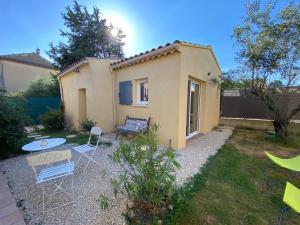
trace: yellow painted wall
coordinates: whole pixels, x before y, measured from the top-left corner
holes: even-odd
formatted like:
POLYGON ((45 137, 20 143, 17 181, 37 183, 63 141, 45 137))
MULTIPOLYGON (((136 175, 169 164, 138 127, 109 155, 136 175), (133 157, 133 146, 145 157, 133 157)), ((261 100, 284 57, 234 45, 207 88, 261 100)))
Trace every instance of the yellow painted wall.
POLYGON ((62 88, 66 118, 68 123, 78 129, 80 117, 79 113, 85 111, 79 109, 79 102, 80 100, 79 89, 86 89, 86 114, 88 118, 94 120, 98 126, 102 128, 104 132, 112 132, 114 127, 113 125, 112 86, 112 76, 110 72, 110 64, 114 60, 106 59, 87 58, 89 64, 84 66, 79 69, 80 72, 71 72, 65 75, 60 78, 62 88))
POLYGON ((129 67, 114 71, 115 78, 116 120, 118 124, 124 123, 125 117, 128 115, 132 117, 144 118, 151 117, 151 122, 153 123, 157 122, 161 125, 158 131, 158 138, 160 143, 164 145, 169 145, 170 138, 172 146, 176 148, 178 145, 178 109, 179 105, 178 98, 179 81, 180 71, 180 53, 176 53, 166 57, 162 57, 158 59, 146 62, 129 67), (120 105, 118 95, 119 82, 129 80, 134 81, 137 79, 142 79, 147 77, 148 81, 149 97, 149 102, 147 106, 136 106, 136 99, 137 92, 135 82, 133 82, 133 105, 120 105))
POLYGON ((188 79, 191 79, 201 84, 201 90, 199 132, 205 133, 209 131, 214 127, 218 125, 219 121, 220 101, 220 91, 217 86, 212 84, 211 79, 221 75, 221 72, 210 50, 197 47, 180 45, 180 53, 181 60, 180 69, 180 80, 179 103, 178 138, 179 136, 178 144, 178 148, 184 147, 186 143, 186 128, 187 106, 188 79), (208 72, 210 74, 208 77, 208 72))
POLYGON ((25 64, 14 62, 4 60, 0 60, 0 64, 3 64, 3 68, 4 80, 5 89, 10 92, 15 92, 21 90, 25 90, 29 85, 31 81, 37 78, 49 76, 51 72, 55 74, 56 74, 56 71, 41 67, 25 64))

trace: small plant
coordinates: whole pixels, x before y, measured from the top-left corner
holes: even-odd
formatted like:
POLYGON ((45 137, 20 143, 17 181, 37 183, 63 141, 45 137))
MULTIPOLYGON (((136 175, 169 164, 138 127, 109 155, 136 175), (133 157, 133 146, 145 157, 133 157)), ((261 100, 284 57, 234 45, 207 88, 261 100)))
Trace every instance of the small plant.
POLYGON ((18 201, 17 200, 16 206, 24 211, 26 210, 26 208, 24 204, 24 201, 26 200, 22 199, 18 201))
MULTIPOLYGON (((171 197, 172 194, 175 189, 176 170, 180 167, 179 163, 175 160, 175 152, 170 149, 158 149, 156 134, 158 127, 159 126, 155 125, 149 128, 148 134, 141 135, 132 141, 128 143, 121 140, 119 147, 110 157, 114 162, 119 164, 123 168, 123 172, 117 179, 113 179, 111 183, 113 187, 112 189, 116 197, 118 193, 125 193, 129 200, 127 205, 127 209, 124 216, 128 224, 161 224, 164 216, 172 210, 171 197)), ((107 208, 107 199, 101 196, 102 202, 105 204, 100 205, 104 208, 107 208)))
POLYGON ((94 127, 96 124, 97 123, 92 120, 87 118, 85 119, 84 120, 80 122, 80 130, 84 131, 85 132, 89 132, 93 126, 94 127))
POLYGON ((63 111, 55 109, 51 109, 46 113, 42 115, 41 116, 41 122, 44 127, 50 129, 59 129, 64 128, 65 124, 64 118, 64 114, 63 111))
POLYGON ((100 205, 102 210, 107 209, 109 206, 109 198, 103 195, 101 195, 98 201, 99 201, 100 205))

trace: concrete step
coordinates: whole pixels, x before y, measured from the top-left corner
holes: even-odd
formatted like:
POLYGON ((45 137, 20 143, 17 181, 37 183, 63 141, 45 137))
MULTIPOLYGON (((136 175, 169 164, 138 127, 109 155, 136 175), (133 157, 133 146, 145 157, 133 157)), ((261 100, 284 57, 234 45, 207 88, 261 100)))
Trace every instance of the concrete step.
POLYGON ((26 137, 30 138, 34 138, 42 136, 43 135, 37 134, 31 134, 26 137))
POLYGON ((36 140, 47 139, 45 138, 50 138, 50 136, 40 136, 38 137, 33 138, 36 140))
POLYGON ((72 135, 67 135, 66 138, 73 138, 77 136, 76 134, 70 134, 72 135))

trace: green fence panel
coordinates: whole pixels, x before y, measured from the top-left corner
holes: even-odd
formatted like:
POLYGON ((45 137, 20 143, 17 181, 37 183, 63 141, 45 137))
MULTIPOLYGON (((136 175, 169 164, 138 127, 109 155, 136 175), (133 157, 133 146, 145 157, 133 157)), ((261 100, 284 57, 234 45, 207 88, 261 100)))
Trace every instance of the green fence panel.
POLYGON ((29 114, 32 119, 34 124, 40 124, 40 115, 41 115, 48 112, 51 109, 59 109, 61 101, 60 97, 29 97, 28 99, 27 97, 28 110, 29 114))

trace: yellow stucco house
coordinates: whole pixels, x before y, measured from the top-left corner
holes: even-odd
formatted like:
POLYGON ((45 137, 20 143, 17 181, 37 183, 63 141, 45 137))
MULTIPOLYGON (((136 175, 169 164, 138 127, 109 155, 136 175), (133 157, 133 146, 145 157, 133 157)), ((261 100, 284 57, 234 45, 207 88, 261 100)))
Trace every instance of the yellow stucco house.
POLYGON ((4 55, 0 55, 0 89, 5 90, 9 92, 16 92, 20 90, 25 90, 29 85, 32 80, 41 77, 49 76, 51 74, 57 74, 50 62, 44 58, 40 56, 40 51, 38 48, 35 52, 31 53, 27 53, 4 55))
POLYGON ((110 59, 102 59, 89 57, 82 59, 60 73, 58 77, 60 81, 62 96, 65 108, 65 113, 68 123, 78 128, 79 122, 86 118, 92 119, 106 132, 112 132, 117 124, 123 124, 126 116, 141 118, 151 117, 151 123, 159 123, 158 139, 161 144, 178 149, 185 147, 188 139, 200 133, 206 133, 219 124, 220 89, 211 80, 221 75, 221 70, 216 58, 210 46, 203 46, 180 41, 175 42, 122 60, 110 59))

